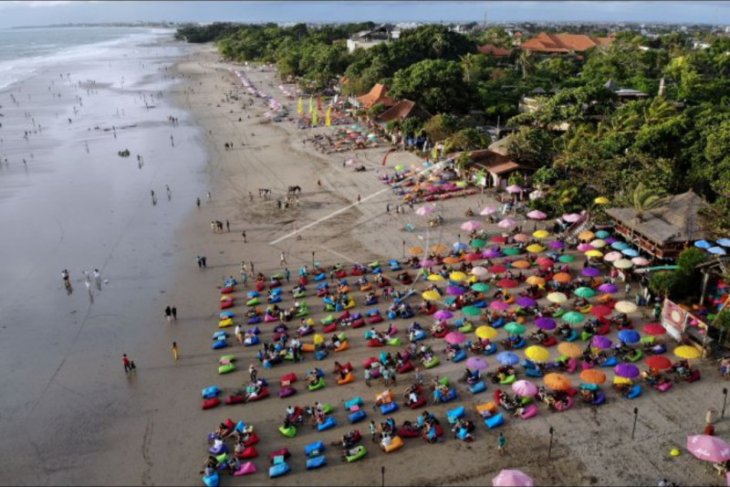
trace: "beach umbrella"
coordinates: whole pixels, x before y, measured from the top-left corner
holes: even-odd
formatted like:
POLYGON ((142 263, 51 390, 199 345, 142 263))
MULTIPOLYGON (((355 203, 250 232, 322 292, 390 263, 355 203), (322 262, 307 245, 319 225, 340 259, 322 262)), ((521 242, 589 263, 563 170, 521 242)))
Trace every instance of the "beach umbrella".
POLYGON ((579 245, 578 243, 577 249, 582 252, 586 252, 590 250, 593 250, 594 248, 591 244, 587 243, 580 243, 579 245))
POLYGON ((637 256, 632 258, 631 261, 634 265, 639 266, 645 266, 650 264, 649 260, 641 256, 637 256))
POLYGON ((534 480, 528 475, 521 471, 516 469, 504 469, 499 472, 499 474, 492 478, 492 487, 534 487, 534 480))
POLYGON ((505 301, 498 300, 494 300, 496 301, 491 302, 489 306, 492 309, 498 311, 503 311, 509 308, 509 304, 504 302, 505 301))
POLYGON ((434 318, 438 320, 447 320, 453 317, 453 313, 451 311, 444 309, 440 309, 433 314, 434 318))
POLYGON ((708 249, 713 246, 712 245, 711 243, 706 240, 702 239, 694 242, 694 246, 701 249, 708 249))
POLYGON ((580 240, 587 241, 591 240, 595 238, 595 234, 592 231, 588 230, 584 230, 578 234, 578 239, 580 240))
POLYGON ((536 220, 543 220, 548 217, 545 213, 539 210, 532 210, 526 214, 527 218, 533 219, 536 220))
POLYGON ((433 290, 429 290, 422 293, 422 298, 427 301, 433 301, 440 300, 441 298, 440 294, 437 292, 433 290))
POLYGON ((507 267, 501 264, 497 264, 493 265, 488 268, 489 272, 491 272, 495 274, 503 273, 507 271, 507 267))
POLYGON ((508 334, 519 335, 523 334, 526 330, 526 327, 516 322, 511 322, 506 325, 505 326, 505 330, 508 334))
POLYGON ((463 295, 466 291, 465 289, 459 286, 449 285, 446 290, 446 293, 452 296, 458 296, 463 295))
POLYGON ((582 322, 585 318, 583 314, 579 312, 575 311, 570 311, 561 316, 561 319, 566 322, 572 324, 577 324, 582 322))
POLYGON ((498 334, 497 330, 489 326, 484 325, 478 327, 475 332, 476 336, 481 339, 488 339, 490 340, 495 338, 498 334))
POLYGON ((556 304, 561 304, 567 301, 567 297, 564 293, 558 292, 552 292, 547 295, 548 302, 549 301, 556 304))
POLYGON ((532 244, 528 246, 527 245, 526 250, 530 253, 538 253, 544 251, 545 249, 546 248, 539 244, 532 244))
POLYGON ((625 248, 627 249, 622 249, 621 252, 622 254, 628 257, 635 257, 639 255, 639 251, 633 248, 625 248))
POLYGON ((468 276, 464 273, 459 271, 455 271, 455 272, 450 273, 449 278, 451 281, 458 282, 463 281, 468 279, 468 276))
POLYGON ((479 221, 474 220, 470 220, 461 224, 460 228, 465 231, 474 231, 479 229, 483 226, 482 225, 479 221))
POLYGON ((498 223, 498 227, 500 228, 507 229, 514 227, 516 224, 515 220, 514 220, 510 218, 505 218, 498 223))
POLYGON ((558 352, 562 355, 566 356, 570 358, 577 358, 582 356, 583 352, 580 346, 574 343, 570 342, 562 342, 558 344, 558 352))
POLYGON ((635 330, 631 329, 625 329, 618 332, 618 339, 623 342, 629 344, 633 344, 639 342, 641 338, 639 333, 635 330))
POLYGON ((644 362, 651 368, 657 370, 666 370, 672 368, 672 363, 666 356, 660 355, 654 355, 647 358, 644 362))
POLYGON ((604 305, 595 305, 591 307, 590 313, 594 316, 598 318, 601 318, 607 316, 611 314, 613 310, 609 307, 604 305))
POLYGON ((564 272, 561 272, 554 274, 552 279, 556 282, 565 284, 569 282, 573 279, 572 278, 569 273, 564 272))
POLYGON ((693 435, 687 437, 687 450, 691 453, 698 459, 715 463, 725 462, 730 460, 730 444, 722 438, 708 435, 693 435))
POLYGON ((446 264, 456 264, 460 262, 462 260, 458 257, 454 256, 448 256, 444 258, 443 261, 446 264))
POLYGON ((603 384, 606 380, 606 375, 602 371, 594 369, 586 369, 581 372, 579 376, 581 380, 585 383, 598 385, 603 384))
POLYGON ((565 248, 566 246, 565 242, 558 240, 553 240, 548 243, 548 245, 551 249, 555 249, 557 250, 565 248))
POLYGON ((479 316, 481 313, 481 309, 475 306, 466 306, 461 309, 462 313, 464 313, 464 315, 471 316, 479 316))
POLYGON ((496 212, 498 210, 497 209, 493 207, 487 206, 480 211, 480 215, 483 216, 488 216, 496 212))
POLYGON ((486 246, 486 241, 482 239, 474 239, 470 242, 470 246, 474 248, 480 249, 486 246))
POLYGON ((526 380, 518 380, 512 384, 512 391, 516 394, 521 397, 532 397, 537 393, 538 389, 536 385, 526 380))
POLYGON ((615 284, 611 283, 604 283, 604 284, 599 285, 598 290, 603 293, 612 294, 618 292, 618 288, 615 284))
POLYGON ((467 359, 466 365, 468 369, 475 370, 483 370, 487 368, 487 364, 482 358, 476 357, 471 357, 467 359))
POLYGON ((485 268, 480 266, 476 266, 471 269, 470 273, 475 276, 480 277, 487 275, 490 272, 485 268))
POLYGON ((596 204, 603 205, 609 204, 609 199, 604 196, 599 196, 594 199, 594 203, 596 204))
POLYGON ((636 378, 641 374, 637 366, 631 363, 620 363, 614 367, 614 371, 617 376, 630 379, 636 378))
POLYGON ((460 252, 465 251, 468 249, 468 245, 466 243, 460 242, 454 242, 452 245, 452 249, 456 252, 460 252))
POLYGON ((687 345, 682 345, 675 348, 673 352, 677 357, 684 359, 695 359, 701 357, 701 352, 697 349, 691 346, 687 345))
POLYGON ((519 248, 513 247, 508 247, 503 250, 504 255, 511 256, 519 255, 521 252, 519 248))
POLYGON ((592 346, 601 349, 608 349, 613 345, 612 340, 605 336, 600 335, 596 335, 592 337, 591 342, 592 346))
POLYGON ((590 242, 591 246, 597 249, 600 249, 606 246, 608 244, 603 239, 597 238, 590 242))
POLYGON ((425 252, 424 251, 423 248, 416 246, 408 249, 408 253, 411 255, 416 256, 421 254, 425 252))
POLYGON ((550 357, 550 353, 548 349, 544 347, 537 345, 533 345, 528 347, 525 351, 525 356, 531 360, 535 362, 540 362, 540 363, 548 361, 550 357))
POLYGON ((667 331, 665 327, 658 323, 649 323, 644 326, 643 330, 647 335, 656 336, 660 336, 666 334, 667 331))
POLYGON ((637 310, 637 306, 633 302, 627 301, 619 301, 615 304, 614 309, 619 312, 627 314, 635 312, 637 310))
POLYGON ((730 247, 730 239, 728 238, 723 238, 718 240, 717 239, 717 244, 724 247, 730 247))
POLYGON ((716 255, 726 255, 727 253, 723 248, 718 246, 714 246, 706 250, 710 253, 716 255))
POLYGON ((462 333, 458 332, 449 332, 444 338, 447 343, 452 344, 460 344, 466 341, 466 337, 467 336, 462 333))
POLYGON ((529 277, 528 277, 526 281, 527 283, 528 284, 536 286, 543 286, 545 283, 545 279, 539 276, 534 275, 529 277))
POLYGON ((500 364, 505 365, 514 365, 519 363, 520 359, 518 355, 512 352, 506 351, 499 353, 496 357, 496 359, 500 364))
POLYGON ((600 239, 604 239, 610 236, 609 232, 605 230, 600 230, 596 232, 595 233, 596 237, 600 239))
POLYGON ((594 249, 584 252, 587 257, 593 257, 598 258, 603 257, 604 254, 600 250, 594 249))
POLYGON ((551 258, 542 256, 536 259, 536 262, 539 266, 544 267, 550 267, 554 265, 554 261, 551 258))
POLYGON ((557 259, 562 263, 570 263, 575 261, 575 256, 568 254, 564 254, 566 255, 562 255, 557 259))
POLYGON ((553 390, 564 391, 571 388, 571 383, 568 377, 562 374, 554 373, 549 373, 544 376, 544 380, 545 386, 553 390))
POLYGON ((621 253, 617 251, 611 251, 604 255, 604 260, 608 262, 614 262, 620 259, 623 257, 621 253))
POLYGON ((524 243, 530 241, 531 237, 523 233, 519 233, 515 235, 514 234, 513 239, 517 242, 524 243))
POLYGON ((483 293, 489 291, 490 287, 487 283, 478 282, 471 285, 471 289, 477 292, 483 293))
POLYGON ((508 193, 513 194, 521 193, 523 190, 520 186, 516 185, 509 185, 511 186, 507 186, 505 189, 508 193))
POLYGON ((588 287, 579 287, 573 292, 578 296, 584 298, 590 298, 595 296, 596 295, 596 291, 588 287))
POLYGON ((503 244, 506 243, 507 239, 505 236, 501 235, 495 235, 490 238, 490 240, 491 242, 499 244, 503 244))
POLYGON ((442 281, 444 280, 443 276, 442 276, 439 274, 430 274, 427 278, 428 280, 433 282, 442 281))
POLYGON ((530 267, 531 263, 525 260, 520 260, 513 262, 511 265, 511 267, 519 269, 526 269, 530 267))
POLYGON ((435 253, 436 254, 442 254, 448 251, 448 247, 442 243, 438 243, 431 246, 431 252, 435 253))
POLYGON ((618 251, 620 251, 629 248, 629 245, 626 243, 621 241, 617 241, 610 244, 612 248, 618 251))
POLYGON ((436 261, 428 259, 424 259, 419 262, 421 268, 429 268, 434 266, 438 263, 436 261))
POLYGON ((592 267, 586 267, 581 270, 581 275, 582 275, 586 277, 596 277, 601 275, 601 271, 599 269, 592 267))
POLYGON ((535 238, 539 239, 543 239, 548 237, 551 235, 549 231, 542 229, 533 232, 532 235, 535 238))
POLYGON ((531 307, 536 305, 536 301, 532 298, 525 296, 520 296, 515 301, 517 305, 524 308, 531 307))
POLYGON ((435 211, 435 207, 432 205, 423 205, 416 210, 416 214, 420 216, 427 216, 431 215, 435 211))
POLYGON ((553 318, 547 317, 540 317, 536 319, 535 324, 538 328, 543 330, 548 331, 552 330, 556 328, 556 323, 553 318))
POLYGON ((573 223, 577 222, 582 217, 578 214, 574 213, 570 213, 568 214, 564 214, 562 215, 562 219, 566 221, 566 222, 573 223))
POLYGON ((508 289, 517 287, 519 284, 517 280, 506 278, 502 278, 504 279, 501 279, 496 283, 498 287, 508 289))

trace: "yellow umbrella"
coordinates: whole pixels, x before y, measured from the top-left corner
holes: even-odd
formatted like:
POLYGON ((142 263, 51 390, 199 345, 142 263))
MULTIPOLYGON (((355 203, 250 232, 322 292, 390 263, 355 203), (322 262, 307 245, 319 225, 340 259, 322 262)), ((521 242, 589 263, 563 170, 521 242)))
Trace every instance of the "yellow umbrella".
POLYGON ((512 263, 511 266, 515 268, 522 269, 526 269, 530 267, 531 266, 530 262, 529 262, 525 260, 519 260, 512 263))
POLYGON ((431 274, 426 278, 430 281, 434 282, 438 281, 442 281, 445 279, 439 274, 431 274))
POLYGON ((637 306, 633 302, 627 301, 619 301, 615 304, 614 309, 619 312, 628 314, 637 311, 637 306))
POLYGON ((549 237, 551 233, 546 230, 542 229, 536 231, 532 233, 532 236, 539 239, 543 239, 549 237))
POLYGON ((417 247, 412 247, 408 249, 409 254, 414 255, 419 255, 423 253, 424 251, 421 247, 415 246, 417 247))
POLYGON ((315 346, 322 344, 324 342, 324 338, 323 335, 319 334, 315 334, 313 338, 313 342, 315 346))
POLYGON ((438 292, 431 290, 422 293, 422 296, 424 300, 431 301, 435 301, 441 299, 441 297, 438 292))
POLYGON ((633 262, 627 259, 619 259, 615 261, 614 260, 613 266, 619 269, 627 269, 632 267, 633 266, 633 262))
POLYGON ((545 284, 545 279, 539 276, 534 276, 534 275, 527 278, 526 282, 531 285, 542 286, 545 284))
POLYGON ((475 332, 476 336, 481 339, 487 339, 491 340, 497 337, 498 333, 497 330, 489 326, 484 325, 478 327, 475 332))
POLYGON ((448 251, 448 247, 442 243, 438 243, 431 246, 431 251, 436 254, 442 254, 448 251))
POLYGON ((580 240, 584 240, 586 241, 594 239, 595 235, 592 231, 586 230, 577 235, 580 240))
POLYGON ((467 279, 468 279, 468 277, 465 273, 458 271, 454 272, 453 272, 449 275, 449 279, 453 281, 463 281, 467 279))
POLYGON ((577 358, 582 356, 583 352, 580 346, 574 343, 570 342, 560 342, 557 349, 559 353, 570 358, 577 358))
POLYGON ((585 255, 589 257, 603 257, 604 253, 599 250, 595 249, 593 249, 585 252, 585 255))
POLYGON ((677 357, 684 359, 696 359, 701 357, 701 352, 697 349, 691 346, 686 345, 682 345, 675 348, 673 352, 677 357))
POLYGON ((536 345, 532 345, 525 350, 525 356, 531 360, 537 362, 544 362, 548 361, 550 357, 550 353, 548 349, 544 347, 536 345))
POLYGON ((549 301, 553 303, 559 304, 563 303, 567 301, 567 297, 564 293, 558 292, 552 292, 547 295, 548 302, 549 301))
POLYGON ((602 205, 609 204, 609 199, 603 196, 600 196, 596 198, 595 197, 594 202, 597 204, 602 205))
POLYGON ((531 253, 537 253, 542 252, 546 248, 539 244, 532 244, 527 247, 526 248, 527 251, 531 253))

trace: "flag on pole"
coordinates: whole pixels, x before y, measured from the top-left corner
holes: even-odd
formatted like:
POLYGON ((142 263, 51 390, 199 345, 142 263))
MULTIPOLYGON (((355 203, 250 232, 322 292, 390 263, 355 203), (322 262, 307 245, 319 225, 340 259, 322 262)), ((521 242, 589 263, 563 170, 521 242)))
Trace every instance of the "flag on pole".
POLYGON ((325 117, 325 125, 328 127, 332 126, 331 125, 331 114, 332 108, 330 107, 328 107, 325 117))
POLYGON ((317 100, 317 110, 320 111, 322 110, 322 106, 321 95, 318 95, 317 100))
POLYGON ((315 109, 312 113, 312 126, 317 126, 318 124, 318 113, 315 109))
POLYGON ((313 98, 314 97, 310 96, 309 104, 309 108, 308 113, 310 113, 311 114, 314 110, 314 105, 313 98))
POLYGON ((302 115, 304 111, 303 105, 303 101, 302 97, 299 97, 297 108, 297 113, 300 115, 302 115))

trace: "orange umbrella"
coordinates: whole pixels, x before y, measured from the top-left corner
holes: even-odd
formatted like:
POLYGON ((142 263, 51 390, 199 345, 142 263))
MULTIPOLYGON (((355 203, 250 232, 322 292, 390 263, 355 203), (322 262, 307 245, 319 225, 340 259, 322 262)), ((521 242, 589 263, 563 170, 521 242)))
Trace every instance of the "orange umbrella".
POLYGON ((581 348, 577 344, 570 342, 563 342, 558 345, 558 352, 562 355, 564 355, 570 358, 576 358, 581 357, 583 353, 581 348))
POLYGON ((453 256, 449 256, 443 259, 443 261, 444 263, 449 264, 456 264, 460 262, 460 258, 453 256))
POLYGON ((415 256, 424 253, 424 252, 423 248, 416 246, 417 247, 412 247, 408 249, 409 254, 415 256))
POLYGON ((531 285, 541 286, 545 284, 545 279, 539 276, 534 275, 527 278, 526 282, 531 285))
POLYGON ((522 269, 526 269, 530 267, 531 266, 530 262, 529 262, 525 260, 519 260, 512 263, 511 266, 515 268, 522 269))
POLYGON ((445 244, 439 243, 431 246, 431 251, 436 254, 442 254, 447 252, 448 248, 445 244))
POLYGON ((561 272, 559 273, 558 273, 553 276, 553 280, 560 283, 566 283, 571 282, 572 278, 569 273, 561 272))
POLYGON ((581 380, 586 383, 593 384, 603 384, 606 379, 606 375, 599 370, 593 369, 586 369, 581 372, 579 376, 581 380))
POLYGON ((562 374, 554 373, 550 373, 544 376, 544 382, 547 387, 553 390, 564 391, 571 388, 571 383, 568 377, 562 374))

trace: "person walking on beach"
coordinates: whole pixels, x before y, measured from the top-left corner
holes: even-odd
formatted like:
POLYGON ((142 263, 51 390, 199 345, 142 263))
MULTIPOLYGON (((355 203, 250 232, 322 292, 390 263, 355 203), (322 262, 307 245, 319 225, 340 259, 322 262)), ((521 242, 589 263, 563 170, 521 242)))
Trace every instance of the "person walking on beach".
POLYGON ((66 291, 69 296, 72 292, 72 287, 71 285, 69 271, 65 268, 62 272, 62 278, 66 291))
POLYGON ((243 332, 242 328, 240 324, 237 324, 235 328, 235 332, 234 333, 239 344, 243 344, 243 332))
POLYGON ((198 209, 199 209, 201 205, 201 201, 199 197, 197 197, 196 200, 196 204, 198 209))
POLYGON ((287 263, 284 251, 281 251, 280 256, 280 267, 287 265, 287 263))
POLYGON ((371 436, 371 440, 373 443, 377 443, 377 427, 374 420, 371 420, 370 425, 369 423, 369 428, 371 436))
POLYGON ((170 323, 172 319, 172 315, 171 308, 169 305, 165 308, 165 311, 164 311, 167 322, 170 323))
POLYGON ((207 193, 207 201, 209 202, 211 199, 211 194, 209 190, 207 193))
POLYGON ((241 234, 244 242, 244 243, 248 243, 247 242, 246 232, 244 231, 243 230, 241 234))
POLYGON ((102 280, 98 269, 94 269, 93 273, 95 281, 95 284, 98 291, 101 291, 102 280))
POLYGON ((196 257, 197 264, 199 268, 202 268, 202 258, 199 256, 196 257))
POLYGON ((207 257, 205 256, 201 256, 201 260, 203 268, 207 268, 207 257))
POLYGON ((174 305, 171 309, 172 317, 173 320, 176 321, 177 321, 177 309, 174 305))
POLYGON ((176 341, 173 341, 171 349, 173 357, 175 361, 178 361, 179 354, 177 345, 176 341))
POLYGON ((257 370, 253 363, 249 365, 249 370, 248 368, 251 383, 255 383, 257 378, 257 370))
POLYGON ((288 284, 290 281, 290 279, 291 273, 287 266, 284 271, 285 278, 288 284))
POLYGON ((502 454, 503 456, 507 442, 507 440, 503 432, 500 432, 497 442, 498 450, 501 456, 502 454))
POLYGON ((168 201, 172 200, 171 199, 171 190, 169 186, 167 185, 165 185, 167 196, 168 201))
POLYGON ((136 370, 136 366, 133 361, 132 361, 128 358, 127 354, 123 354, 123 364, 125 373, 127 373, 133 370, 136 370))
POLYGON ((255 274, 254 265, 253 261, 250 261, 249 265, 251 274, 251 276, 254 276, 255 274))
POLYGON ((225 224, 226 224, 227 232, 230 232, 230 224, 228 219, 226 219, 225 224))

